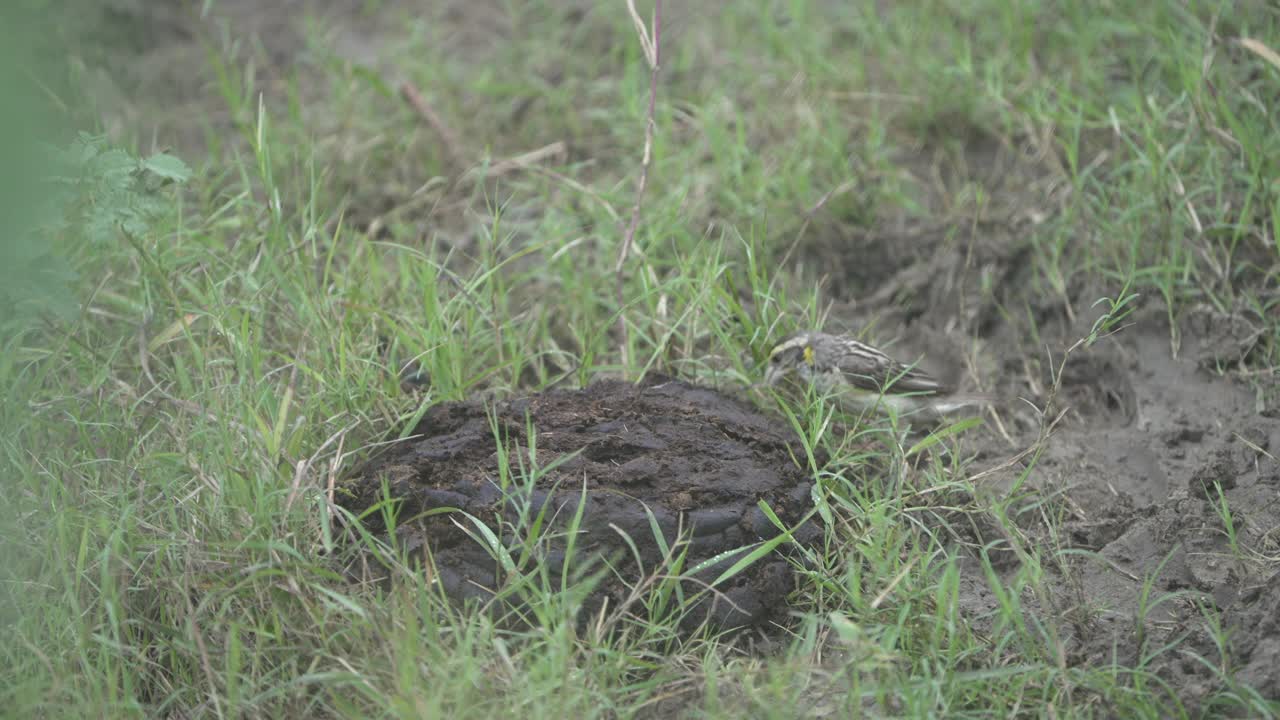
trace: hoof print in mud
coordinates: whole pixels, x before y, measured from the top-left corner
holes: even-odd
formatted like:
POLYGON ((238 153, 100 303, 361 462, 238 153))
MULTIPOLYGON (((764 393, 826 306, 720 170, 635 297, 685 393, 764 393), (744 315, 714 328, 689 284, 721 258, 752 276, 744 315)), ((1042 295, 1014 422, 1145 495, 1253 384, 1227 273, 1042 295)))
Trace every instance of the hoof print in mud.
POLYGON ((1190 495, 1212 501, 1217 499, 1217 493, 1235 488, 1237 484, 1238 466, 1233 447, 1224 444, 1213 451, 1208 459, 1193 472, 1189 484, 1190 495))
POLYGON ((1206 304, 1191 309, 1183 323, 1183 332, 1191 336, 1190 351, 1200 367, 1211 370, 1237 364, 1245 360, 1263 336, 1265 328, 1260 317, 1247 312, 1222 312, 1206 304))
POLYGON ((1105 355, 1091 354, 1085 355, 1066 364, 1061 379, 1064 400, 1079 416, 1096 426, 1121 427, 1128 426, 1137 415, 1137 403, 1133 387, 1128 378, 1128 373, 1115 361, 1105 355))
MULTIPOLYGON (((541 562, 558 588, 562 571, 574 578, 589 556, 592 571, 608 566, 584 607, 589 613, 621 607, 633 586, 656 573, 666 573, 662 541, 669 546, 680 536, 689 543, 685 571, 722 553, 770 539, 781 533, 758 505, 763 500, 790 529, 797 526, 811 507, 809 476, 791 458, 804 456, 785 430, 747 406, 712 391, 671 379, 637 385, 619 381, 600 382, 582 390, 558 390, 487 406, 479 402, 443 404, 428 410, 405 442, 394 444, 353 473, 340 503, 358 513, 380 501, 384 481, 398 505, 397 535, 429 552, 439 582, 451 599, 490 598, 512 580, 488 550, 467 533, 477 529, 462 513, 446 511, 424 517, 421 513, 451 507, 482 521, 507 548, 536 547, 523 571, 541 562), (585 502, 569 563, 567 535, 581 502, 585 502), (529 542, 531 527, 541 512, 545 516, 535 542, 529 542)), ((684 619, 687 624, 707 619, 720 626, 757 626, 784 617, 793 574, 787 559, 776 553, 761 558, 719 586, 684 619)), ((746 551, 725 557, 684 583, 685 596, 695 594, 746 555, 746 551)), ((794 538, 805 543, 820 530, 810 522, 797 530, 794 538)), ((387 533, 376 512, 367 521, 372 532, 387 533)))

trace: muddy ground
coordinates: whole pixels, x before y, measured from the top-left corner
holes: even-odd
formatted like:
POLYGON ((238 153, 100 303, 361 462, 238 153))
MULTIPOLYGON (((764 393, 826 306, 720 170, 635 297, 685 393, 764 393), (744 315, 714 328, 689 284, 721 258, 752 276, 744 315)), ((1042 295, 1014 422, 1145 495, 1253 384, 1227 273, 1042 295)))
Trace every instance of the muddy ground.
MULTIPOLYGON (((1052 558, 1056 549, 1088 550, 1048 567, 1049 608, 1028 597, 1028 606, 1069 619, 1068 663, 1136 662, 1138 655, 1185 636, 1184 644, 1156 661, 1187 698, 1203 694, 1220 681, 1191 651, 1214 662, 1220 657, 1207 630, 1205 610, 1216 607, 1228 627, 1237 677, 1269 697, 1280 697, 1280 576, 1268 570, 1280 551, 1280 424, 1247 383, 1220 372, 1249 350, 1249 320, 1202 311, 1172 330, 1152 302, 1118 335, 1073 353, 1065 365, 1054 408, 1067 410, 1024 486, 1062 518, 1063 535, 1053 535, 1038 510, 1015 518, 1027 538, 1052 558), (1144 580, 1154 577, 1155 596, 1179 593, 1144 612, 1139 606, 1144 580), (1232 515, 1237 546, 1231 547, 1220 511, 1224 497, 1232 515)), ((930 368, 1008 398, 988 424, 966 441, 980 456, 974 472, 995 467, 1035 441, 1043 420, 1036 411, 1052 396, 1053 375, 1066 347, 1089 331, 1097 288, 1075 286, 1059 297, 1030 277, 1029 233, 1052 209, 1034 159, 990 138, 969 138, 962 162, 921 156, 903 160, 951 168, 938 182, 976 182, 1007 204, 956 233, 946 222, 923 228, 890 219, 876 232, 848 235, 837 219, 818 213, 797 261, 803 267, 837 268, 825 278, 834 305, 831 326, 857 328, 872 320, 901 352, 929 350, 926 366, 940 357, 964 357, 963 367, 930 368), (1040 341, 1030 345, 1032 320, 1040 341)), ((497 424, 515 454, 528 448, 526 412, 538 428, 538 464, 564 459, 532 492, 532 508, 550 505, 556 528, 570 521, 586 477, 588 546, 616 557, 619 576, 606 575, 602 591, 611 603, 625 602, 628 555, 613 525, 636 539, 646 569, 660 559, 644 506, 669 538, 682 526, 693 531, 693 562, 774 532, 756 506, 763 499, 789 524, 807 514, 808 480, 790 461, 786 427, 738 402, 676 380, 637 386, 609 383, 507 401, 497 406, 497 424)), ((376 500, 374 476, 387 475, 403 519, 433 507, 460 507, 483 519, 504 516, 506 532, 519 532, 524 521, 498 487, 494 432, 482 403, 433 407, 414 431, 419 436, 361 469, 346 502, 356 509, 376 500)), ((457 596, 482 596, 501 585, 491 558, 443 515, 415 524, 430 536, 441 583, 457 596)), ((118 77, 103 92, 129 93, 149 84, 177 95, 176 114, 198 110, 208 88, 182 82, 186 71, 206 55, 183 44, 138 47, 137 75, 118 77)), ((784 560, 760 562, 737 580, 714 610, 719 621, 763 625, 783 619, 790 572, 784 560)), ((234 29, 258 33, 282 67, 301 52, 301 42, 265 4, 224 1, 218 10, 234 29)), ((377 38, 360 34, 372 26, 343 3, 313 4, 354 18, 336 42, 353 54, 376 60, 377 38)), ((975 564, 962 600, 979 627, 996 605, 975 564)), ((141 12, 156 23, 175 22, 169 4, 116 1, 124 15, 141 12)), ((998 494, 1014 486, 1015 469, 986 474, 978 490, 998 494)), ((125 114, 116 123, 137 126, 141 117, 125 114)), ((1017 563, 1001 563, 1000 570, 1011 578, 1017 563)), ((925 189, 919 204, 934 204, 925 189)))
MULTIPOLYGON (((1066 352, 1091 331, 1103 289, 1081 285, 1060 296, 1046 292, 1031 268, 1028 235, 1035 220, 1025 193, 1006 192, 1002 219, 951 230, 893 228, 867 234, 845 253, 884 258, 877 272, 859 261, 857 277, 836 279, 863 289, 833 311, 834 325, 898 327, 904 353, 953 358, 929 369, 1003 397, 983 431, 972 435, 977 451, 978 494, 1026 491, 1025 512, 1013 518, 1046 558, 1067 549, 1049 568, 1048 598, 1026 597, 1027 607, 1065 619, 1072 632, 1064 641, 1070 663, 1138 665, 1143 654, 1183 639, 1177 651, 1157 657, 1153 665, 1190 702, 1221 686, 1215 673, 1192 655, 1221 663, 1206 620, 1217 609, 1229 631, 1235 675, 1269 697, 1280 697, 1280 575, 1275 572, 1280 543, 1280 425, 1271 395, 1232 370, 1254 349, 1259 322, 1245 313, 1224 313, 1205 307, 1193 308, 1171 329, 1163 307, 1142 297, 1118 333, 1066 352), (1033 446, 1045 419, 1065 413, 1045 443, 1045 451, 1023 480, 1025 463, 999 469, 1015 449, 1033 446), (1221 511, 1225 500, 1237 536, 1232 547, 1221 511), (1145 581, 1154 580, 1147 597, 1163 599, 1141 607, 1145 581), (1045 516, 1059 518, 1059 532, 1053 531, 1045 516)), ((987 186, 997 191, 1015 177, 1031 188, 1038 182, 1025 157, 989 143, 976 143, 961 166, 988 168, 987 186)), ((975 561, 963 599, 978 624, 997 607, 975 561)), ((1018 570, 1017 562, 997 565, 1007 580, 1018 570)))

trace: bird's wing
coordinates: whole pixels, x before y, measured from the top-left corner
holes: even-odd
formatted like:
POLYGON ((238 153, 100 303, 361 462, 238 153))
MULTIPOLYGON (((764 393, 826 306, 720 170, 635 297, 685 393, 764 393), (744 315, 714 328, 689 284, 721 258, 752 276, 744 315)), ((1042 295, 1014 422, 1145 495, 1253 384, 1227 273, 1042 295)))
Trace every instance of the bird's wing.
POLYGON ((848 349, 839 358, 837 365, 848 381, 859 388, 879 392, 886 391, 890 393, 945 393, 944 385, 924 371, 904 365, 874 347, 852 340, 845 340, 848 349))

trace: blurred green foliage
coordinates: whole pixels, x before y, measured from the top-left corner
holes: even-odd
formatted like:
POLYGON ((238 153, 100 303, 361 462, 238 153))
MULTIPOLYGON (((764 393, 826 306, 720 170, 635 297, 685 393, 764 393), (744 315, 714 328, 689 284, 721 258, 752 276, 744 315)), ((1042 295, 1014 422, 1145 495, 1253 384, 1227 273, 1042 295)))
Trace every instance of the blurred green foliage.
POLYGON ((118 241, 122 232, 136 237, 146 232, 151 222, 168 208, 170 199, 165 186, 188 179, 190 171, 180 159, 163 153, 140 158, 118 148, 112 148, 105 137, 82 134, 65 148, 39 143, 26 156, 25 175, 8 174, 7 188, 25 201, 17 211, 18 222, 11 225, 0 243, 0 303, 11 309, 12 316, 0 326, 21 323, 44 311, 65 315, 75 310, 73 284, 77 276, 75 258, 80 247, 118 241))
POLYGON ((190 171, 180 160, 164 153, 141 158, 110 145, 106 137, 71 131, 70 126, 84 120, 66 98, 75 96, 74 85, 59 46, 63 41, 45 12, 55 5, 41 0, 26 0, 0 9, 0 94, 9 110, 0 115, 0 213, 7 220, 0 231, 0 333, 17 329, 45 313, 68 317, 76 308, 77 256, 83 247, 121 240, 120 232, 140 235, 170 203, 166 185, 186 180, 190 171))

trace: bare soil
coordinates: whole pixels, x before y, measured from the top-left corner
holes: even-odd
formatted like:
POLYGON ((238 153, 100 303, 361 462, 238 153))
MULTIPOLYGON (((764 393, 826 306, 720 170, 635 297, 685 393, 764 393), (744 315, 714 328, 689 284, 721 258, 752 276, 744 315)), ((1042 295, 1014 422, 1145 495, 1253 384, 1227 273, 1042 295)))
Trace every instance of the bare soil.
MULTIPOLYGON (((908 357, 926 353, 922 364, 939 374, 1005 397, 983 432, 968 438, 979 459, 977 470, 992 469, 976 489, 997 498, 1017 486, 1027 496, 1015 521, 1044 558, 1055 557, 1046 598, 1025 598, 1032 611, 1067 620, 1069 663, 1135 665, 1158 648, 1182 641, 1173 652, 1157 654, 1151 664, 1189 705, 1220 687, 1220 671, 1229 669, 1268 698, 1280 697, 1280 576, 1276 572, 1280 544, 1280 424, 1269 394, 1237 371, 1258 337, 1258 318, 1204 308, 1190 308, 1177 327, 1170 327, 1164 307, 1141 301, 1118 333, 1067 355, 1066 350, 1088 334, 1098 311, 1090 306, 1107 291, 1083 279, 1056 293, 1036 274, 1030 233, 1052 210, 1040 211, 1025 189, 1043 185, 1043 171, 987 142, 965 147, 968 156, 943 166, 999 168, 995 177, 974 176, 1000 203, 980 219, 956 220, 943 229, 893 220, 850 241, 815 242, 816 266, 834 267, 831 286, 839 289, 831 324, 856 329, 872 323, 908 357), (996 469, 1018 449, 1033 445, 1046 418, 1065 411, 1035 465, 996 469), (1226 663, 1208 630, 1217 610, 1230 639, 1226 663), (1229 508, 1235 539, 1233 547, 1221 509, 1229 508), (1022 192, 1010 190, 1007 176, 1024 178, 1022 192)), ((976 563, 962 600, 979 626, 997 607, 976 563)), ((1007 581, 1020 569, 1016 562, 997 565, 1007 581)))
MULTIPOLYGON (((1133 656, 1190 632, 1189 648, 1212 660, 1220 659, 1205 630, 1203 607, 1223 610, 1234 641, 1231 656, 1240 669, 1238 677, 1270 697, 1280 697, 1280 638, 1275 638, 1277 580, 1274 559, 1280 547, 1280 466, 1273 451, 1280 449, 1280 422, 1257 414, 1255 395, 1247 386, 1209 374, 1193 360, 1171 358, 1167 330, 1135 327, 1126 341, 1098 355, 1108 364, 1086 387, 1110 385, 1125 402, 1097 407, 1055 437, 1034 481, 1042 488, 1065 491, 1072 545, 1098 552, 1098 558, 1084 558, 1064 571, 1063 603, 1083 603, 1097 611, 1095 624, 1081 629, 1079 640, 1083 654, 1099 662, 1107 657, 1114 637, 1131 641, 1121 645, 1133 656), (1139 608, 1142 581, 1151 577, 1160 592, 1185 591, 1183 596, 1145 612, 1139 608), (1232 548, 1221 511, 1225 501, 1237 537, 1232 548), (1146 636, 1140 648, 1134 636, 1146 636)), ((1213 684, 1208 669, 1180 651, 1172 668, 1184 683, 1213 684)))

